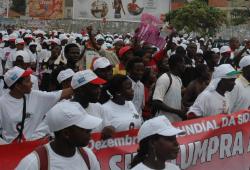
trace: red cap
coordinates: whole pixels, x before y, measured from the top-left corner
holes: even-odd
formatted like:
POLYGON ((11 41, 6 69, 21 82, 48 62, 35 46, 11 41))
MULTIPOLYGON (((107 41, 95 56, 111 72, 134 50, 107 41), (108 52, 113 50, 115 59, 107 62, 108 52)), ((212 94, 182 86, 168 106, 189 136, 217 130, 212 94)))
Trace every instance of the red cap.
POLYGON ((92 84, 97 85, 102 85, 106 83, 107 83, 107 81, 103 79, 98 77, 98 78, 95 79, 89 82, 92 84))
POLYGON ((133 48, 130 46, 126 46, 122 48, 119 50, 119 56, 120 58, 126 53, 133 48))
POLYGON ((15 42, 16 39, 12 38, 13 39, 9 39, 10 42, 15 42))
POLYGON ((28 77, 29 76, 34 72, 30 69, 29 69, 25 70, 25 72, 20 76, 23 77, 28 77))

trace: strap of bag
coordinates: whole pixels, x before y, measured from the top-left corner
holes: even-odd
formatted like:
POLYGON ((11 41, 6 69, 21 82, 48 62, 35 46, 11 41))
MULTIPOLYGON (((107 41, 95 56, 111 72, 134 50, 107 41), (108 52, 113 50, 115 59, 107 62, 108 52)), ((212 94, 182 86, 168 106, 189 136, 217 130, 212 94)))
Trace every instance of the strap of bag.
POLYGON ((90 162, 89 157, 87 153, 83 148, 79 147, 78 149, 80 153, 88 168, 90 170, 91 166, 90 168, 90 162))
POLYGON ((168 73, 165 73, 168 75, 169 79, 170 82, 166 92, 164 96, 167 94, 172 84, 173 80, 171 75, 168 71, 168 73))
MULTIPOLYGON (((173 80, 171 74, 168 72, 166 73, 169 79, 169 85, 164 95, 165 96, 168 92, 170 89, 172 85, 173 80)), ((151 111, 153 114, 154 115, 159 111, 153 104, 151 107, 151 111)), ((153 95, 155 90, 155 86, 154 85, 152 96, 150 98, 150 103, 154 102, 153 101, 153 95)))
POLYGON ((17 130, 19 133, 16 139, 14 139, 18 141, 17 142, 21 143, 23 136, 23 134, 24 124, 26 116, 26 98, 27 97, 23 96, 23 102, 24 100, 23 105, 22 118, 21 122, 18 123, 16 129, 17 127, 17 130))
POLYGON ((43 146, 38 147, 35 151, 39 159, 40 165, 40 170, 48 170, 48 153, 46 148, 43 144, 43 146))
MULTIPOLYGON (((40 170, 46 170, 50 169, 48 167, 48 152, 45 146, 44 145, 39 147, 35 150, 35 151, 39 159, 40 165, 40 170)), ((86 164, 89 170, 90 170, 90 162, 89 157, 86 151, 82 148, 78 148, 79 152, 86 164)))

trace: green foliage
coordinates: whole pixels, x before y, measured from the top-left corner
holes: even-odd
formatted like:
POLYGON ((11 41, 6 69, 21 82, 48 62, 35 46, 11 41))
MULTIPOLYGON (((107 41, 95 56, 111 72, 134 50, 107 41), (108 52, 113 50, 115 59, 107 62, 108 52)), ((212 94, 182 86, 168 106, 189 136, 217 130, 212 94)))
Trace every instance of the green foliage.
POLYGON ((13 5, 12 3, 11 9, 21 14, 21 15, 25 15, 26 5, 26 1, 24 0, 13 0, 13 5))
POLYGON ((222 10, 212 7, 208 6, 206 2, 199 0, 195 0, 190 3, 187 3, 184 7, 171 12, 167 14, 166 15, 166 21, 170 22, 178 31, 184 30, 184 31, 189 33, 191 32, 195 32, 201 35, 201 36, 208 35, 214 35, 223 24, 226 23, 226 15, 222 10))
POLYGON ((250 11, 247 7, 247 9, 234 9, 230 12, 231 18, 231 24, 234 25, 238 25, 246 23, 249 20, 250 16, 250 11))

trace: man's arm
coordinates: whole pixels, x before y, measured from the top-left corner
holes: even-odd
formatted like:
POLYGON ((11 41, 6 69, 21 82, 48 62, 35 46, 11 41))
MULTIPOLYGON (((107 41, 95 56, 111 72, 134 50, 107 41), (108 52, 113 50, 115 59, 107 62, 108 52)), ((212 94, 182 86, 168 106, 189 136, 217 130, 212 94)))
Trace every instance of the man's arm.
POLYGON ((63 90, 62 89, 62 93, 60 99, 60 100, 65 99, 70 99, 72 97, 73 93, 73 89, 71 87, 63 90))
POLYGON ((194 83, 190 83, 190 84, 185 90, 183 97, 183 103, 185 107, 190 107, 193 103, 191 100, 193 96, 194 92, 195 94, 195 88, 196 90, 194 83))
POLYGON ((163 102, 159 100, 153 100, 152 102, 153 108, 157 111, 161 110, 167 112, 168 112, 176 114, 181 117, 184 117, 186 113, 185 112, 185 111, 175 109, 171 107, 170 107, 163 102))

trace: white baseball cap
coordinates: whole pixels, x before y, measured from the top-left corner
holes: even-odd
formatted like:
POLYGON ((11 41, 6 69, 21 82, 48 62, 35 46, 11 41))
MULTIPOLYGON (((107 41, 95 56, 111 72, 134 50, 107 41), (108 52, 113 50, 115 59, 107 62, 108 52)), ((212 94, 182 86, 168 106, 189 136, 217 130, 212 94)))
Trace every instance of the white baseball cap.
POLYGON ((91 70, 87 69, 87 70, 76 72, 78 73, 75 73, 72 79, 71 84, 72 88, 75 89, 79 87, 88 83, 99 85, 105 84, 106 82, 106 81, 100 78, 91 70))
POLYGON ((23 50, 18 50, 20 51, 17 51, 13 57, 13 61, 16 61, 17 56, 22 56, 23 58, 24 63, 30 63, 31 61, 31 59, 27 51, 23 50))
POLYGON ((21 38, 17 38, 15 41, 16 46, 18 44, 23 44, 24 46, 25 43, 23 39, 21 38))
POLYGON ((113 41, 114 40, 110 37, 107 37, 105 41, 109 43, 112 43, 113 41))
POLYGON ((26 38, 33 39, 33 36, 31 34, 27 34, 23 37, 26 38))
POLYGON ((184 48, 185 51, 187 47, 187 45, 183 43, 182 43, 179 45, 184 48))
POLYGON ((14 41, 14 43, 17 38, 19 36, 14 33, 13 33, 9 35, 9 41, 14 41))
POLYGON ((220 48, 220 52, 221 54, 227 52, 231 52, 231 50, 229 46, 223 46, 220 48))
POLYGON ((99 40, 105 40, 104 37, 100 34, 99 34, 95 37, 96 41, 99 40))
POLYGON ((68 38, 66 34, 60 34, 59 37, 60 41, 67 40, 68 40, 68 38))
POLYGON ((60 84, 64 81, 70 78, 71 76, 72 78, 75 73, 72 69, 67 69, 62 71, 58 74, 57 79, 57 80, 60 84))
POLYGON ((4 76, 4 80, 8 87, 11 87, 18 79, 22 77, 26 77, 30 75, 31 73, 32 75, 32 70, 29 69, 27 70, 22 69, 16 66, 6 72, 4 76))
POLYGON ((201 41, 205 41, 205 39, 203 38, 198 39, 201 41))
POLYGON ((197 54, 202 54, 203 56, 203 50, 201 49, 197 49, 197 54))
POLYGON ((172 39, 172 43, 177 44, 175 45, 179 45, 179 40, 181 40, 177 37, 175 37, 172 39))
POLYGON ((242 70, 245 66, 246 67, 250 65, 250 55, 246 55, 248 56, 245 56, 240 60, 239 65, 242 70))
POLYGON ((50 39, 50 42, 51 44, 54 43, 58 45, 61 45, 61 41, 57 38, 52 38, 54 39, 50 39))
POLYGON ((112 66, 110 62, 107 58, 103 57, 99 57, 101 58, 97 58, 93 63, 93 69, 95 70, 99 68, 102 68, 100 69, 105 68, 109 66, 112 66))
POLYGON ((183 134, 186 132, 184 131, 174 127, 168 119, 164 116, 159 116, 157 117, 156 117, 144 122, 141 127, 138 133, 138 138, 139 142, 148 137, 156 134, 164 136, 174 136, 179 134, 183 134))
POLYGON ((9 41, 9 36, 8 35, 4 35, 2 39, 2 41, 9 41))
POLYGON ((30 42, 29 46, 35 45, 35 46, 39 45, 35 42, 33 41, 31 42, 30 42))
POLYGON ((241 73, 240 71, 236 71, 230 64, 222 64, 217 67, 215 67, 215 71, 213 73, 212 77, 213 79, 222 78, 229 79, 233 78, 237 78, 237 76, 241 73))
POLYGON ((78 102, 62 101, 57 104, 47 113, 46 120, 48 125, 51 132, 56 132, 58 131, 74 125, 80 128, 89 129, 93 129, 97 127, 101 124, 102 120, 102 119, 89 115, 78 102))
POLYGON ((114 40, 113 44, 115 44, 119 42, 123 42, 123 39, 117 38, 115 39, 114 40))
POLYGON ((211 51, 215 53, 220 53, 220 52, 219 48, 212 48, 211 51))

